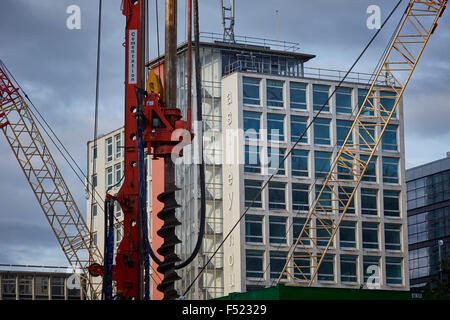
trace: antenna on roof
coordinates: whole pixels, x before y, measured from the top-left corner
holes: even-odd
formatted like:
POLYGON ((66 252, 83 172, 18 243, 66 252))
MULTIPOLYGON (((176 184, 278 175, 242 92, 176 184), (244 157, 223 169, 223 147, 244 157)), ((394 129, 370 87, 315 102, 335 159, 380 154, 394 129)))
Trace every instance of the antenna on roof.
POLYGON ((234 29, 235 15, 235 7, 234 0, 230 0, 230 6, 226 7, 223 0, 221 0, 221 13, 222 23, 224 27, 223 40, 224 42, 235 43, 234 29))

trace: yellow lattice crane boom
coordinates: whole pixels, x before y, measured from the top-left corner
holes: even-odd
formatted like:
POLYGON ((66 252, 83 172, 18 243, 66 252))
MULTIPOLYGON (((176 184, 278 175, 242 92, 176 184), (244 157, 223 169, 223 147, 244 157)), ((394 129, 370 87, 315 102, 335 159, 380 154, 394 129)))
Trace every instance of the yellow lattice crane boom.
POLYGON ((81 270, 81 281, 86 284, 81 286, 87 299, 101 297, 101 282, 94 282, 89 275, 87 268, 94 262, 101 264, 103 259, 99 249, 93 240, 90 231, 63 178, 54 159, 41 134, 31 112, 20 91, 17 83, 13 83, 7 69, 0 60, 0 127, 9 144, 51 227, 70 265, 74 270, 81 270))
POLYGON ((405 89, 428 41, 435 29, 438 21, 446 7, 447 0, 411 0, 404 13, 396 33, 380 66, 362 105, 343 144, 331 164, 329 172, 321 184, 321 190, 309 212, 304 225, 297 239, 287 257, 285 265, 278 279, 278 283, 286 277, 288 285, 296 285, 311 286, 325 257, 328 250, 333 244, 335 235, 354 197, 356 191, 389 123, 397 108, 398 104, 405 89), (381 133, 377 138, 374 133, 376 127, 381 127, 381 133), (381 89, 375 85, 381 81, 387 85, 381 89), (352 136, 359 136, 359 143, 353 143, 352 136), (324 242, 327 246, 320 246, 324 242))

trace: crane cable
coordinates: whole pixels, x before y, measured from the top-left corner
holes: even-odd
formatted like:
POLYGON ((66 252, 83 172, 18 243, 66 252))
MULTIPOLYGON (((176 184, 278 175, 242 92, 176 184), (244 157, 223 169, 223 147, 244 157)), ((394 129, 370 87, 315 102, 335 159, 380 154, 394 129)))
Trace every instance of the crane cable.
MULTIPOLYGON (((348 70, 344 76, 339 82, 331 94, 315 115, 312 120, 307 126, 303 132, 289 151, 283 158, 280 162, 278 168, 282 166, 285 161, 290 155, 294 149, 301 140, 312 125, 319 115, 322 112, 329 102, 331 98, 339 88, 365 53, 397 9, 403 0, 399 0, 398 2, 389 15, 371 39, 364 48, 352 65, 348 70)), ((256 200, 260 197, 262 192, 268 184, 273 178, 278 170, 273 173, 263 185, 260 190, 255 196, 252 201, 238 220, 233 226, 216 249, 212 255, 204 265, 200 271, 190 284, 185 291, 183 295, 187 294, 193 285, 199 278, 200 276, 217 253, 234 230, 239 224, 243 218, 254 204, 256 200)))

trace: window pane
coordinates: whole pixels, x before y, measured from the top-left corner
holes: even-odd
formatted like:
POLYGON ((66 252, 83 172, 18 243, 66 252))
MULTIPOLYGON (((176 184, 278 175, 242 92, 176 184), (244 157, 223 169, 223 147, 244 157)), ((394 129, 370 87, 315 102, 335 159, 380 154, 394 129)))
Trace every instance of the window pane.
POLYGON ((279 148, 273 148, 269 147, 268 150, 269 173, 270 174, 272 174, 276 172, 277 175, 285 175, 285 167, 284 165, 285 161, 281 162, 283 160, 285 155, 285 149, 279 148))
POLYGON ((122 153, 121 135, 121 134, 119 134, 115 136, 115 143, 116 151, 115 158, 117 159, 121 157, 122 153))
MULTIPOLYGON (((376 165, 377 159, 376 157, 372 157, 370 162, 367 167, 362 179, 362 181, 372 182, 376 182, 377 181, 376 174, 376 165)), ((367 162, 369 157, 370 156, 362 155, 360 157, 361 161, 367 162)))
POLYGON ((305 110, 307 109, 306 98, 306 84, 290 82, 290 105, 291 109, 296 109, 305 110))
POLYGON ((245 159, 244 172, 249 173, 261 173, 260 152, 260 148, 255 146, 253 146, 245 145, 245 159))
POLYGON ((317 151, 314 153, 315 157, 315 174, 316 178, 320 178, 324 177, 329 173, 331 164, 331 153, 325 152, 321 152, 317 151))
POLYGON ((108 138, 106 141, 106 161, 108 162, 113 160, 113 140, 112 138, 108 138))
POLYGON ((324 85, 313 85, 313 110, 315 111, 319 111, 326 102, 326 104, 323 110, 324 111, 329 112, 329 103, 327 103, 327 102, 329 95, 329 88, 331 87, 324 85))
POLYGON ((268 132, 268 140, 280 141, 284 141, 285 140, 284 133, 284 115, 276 114, 267 114, 268 132))
POLYGON ((246 250, 246 274, 247 278, 262 278, 263 276, 263 262, 264 252, 260 251, 246 250))
POLYGON ((340 247, 343 248, 356 248, 356 223, 354 222, 346 221, 342 221, 339 227, 340 243, 340 247))
POLYGON ((308 151, 297 150, 293 150, 291 154, 292 168, 292 176, 297 177, 307 177, 308 175, 308 151))
MULTIPOLYGON (((336 120, 337 134, 337 145, 343 145, 344 142, 352 126, 352 122, 350 121, 336 120)), ((353 139, 352 134, 347 142, 348 144, 352 144, 353 143, 353 139)))
POLYGON ((399 182, 398 173, 398 158, 395 158, 383 157, 383 182, 388 183, 397 183, 399 182))
POLYGON ((384 194, 383 198, 384 202, 384 215, 386 216, 395 217, 399 217, 400 215, 400 207, 399 203, 400 199, 399 198, 400 192, 398 191, 392 191, 384 190, 383 194, 384 194))
MULTIPOLYGON (((328 255, 326 255, 322 261, 318 271, 317 278, 320 281, 333 281, 335 280, 334 275, 334 256, 328 255)), ((320 259, 321 258, 317 258, 317 263, 320 259)))
POLYGON ((388 125, 383 135, 382 140, 382 149, 385 150, 397 151, 398 147, 397 142, 397 132, 398 126, 394 125, 388 125))
POLYGON ((275 244, 286 243, 286 218, 273 217, 269 217, 269 241, 271 244, 275 244))
POLYGON ((344 282, 357 282, 357 256, 346 256, 342 255, 340 256, 341 268, 341 281, 344 282))
POLYGON ((246 236, 246 242, 249 243, 262 243, 263 241, 263 217, 261 216, 252 216, 246 215, 246 220, 245 218, 246 224, 245 228, 246 236))
POLYGON ((278 279, 286 263, 287 252, 275 252, 271 251, 270 254, 270 278, 273 279, 278 279))
MULTIPOLYGON (((384 98, 380 98, 380 103, 386 111, 387 112, 382 111, 381 114, 383 116, 388 116, 388 112, 391 112, 394 106, 396 100, 396 96, 395 92, 389 91, 380 91, 380 96, 384 98)), ((396 118, 396 112, 395 110, 392 116, 394 118, 396 118)))
POLYGON ((267 94, 267 106, 272 107, 283 107, 283 82, 281 81, 271 80, 267 80, 266 82, 267 94))
MULTIPOLYGON (((295 243, 301 232, 306 222, 306 218, 293 218, 293 243, 295 243)), ((304 233, 298 243, 299 244, 298 248, 302 248, 302 244, 306 246, 310 245, 310 241, 306 233, 304 233)), ((309 234, 310 234, 311 229, 308 227, 311 225, 307 225, 309 226, 304 230, 309 234)))
POLYGON ((307 130, 305 133, 305 131, 307 124, 307 117, 291 116, 291 142, 297 142, 297 141, 304 132, 303 136, 299 143, 308 143, 308 137, 307 130))
POLYGON ((245 137, 247 137, 251 139, 259 139, 260 127, 260 122, 261 114, 257 113, 249 112, 245 112, 245 110, 243 115, 244 127, 244 133, 245 137))
POLYGON ((363 267, 364 279, 364 283, 367 283, 369 277, 370 277, 376 281, 379 285, 380 281, 379 277, 380 273, 380 259, 381 258, 377 257, 364 256, 363 259, 363 267))
POLYGON ((274 182, 269 182, 269 209, 286 209, 286 202, 285 185, 284 183, 274 182))
POLYGON ((400 233, 401 227, 400 225, 390 224, 386 224, 385 227, 385 246, 386 250, 401 250, 401 238, 400 233))
POLYGON ((249 78, 244 77, 243 80, 243 100, 244 104, 256 105, 260 105, 260 91, 259 87, 260 85, 260 81, 259 79, 249 78))
POLYGON ((378 224, 376 223, 369 223, 363 222, 362 226, 363 240, 363 248, 366 249, 377 249, 379 248, 378 241, 378 224))
MULTIPOLYGON (((321 219, 322 220, 317 219, 316 222, 316 227, 317 245, 321 247, 326 247, 330 239, 333 232, 333 223, 331 220, 321 219)), ((334 242, 334 238, 332 242, 329 247, 332 247, 334 242)))
POLYGON ((260 192, 262 185, 261 181, 245 180, 244 184, 245 192, 245 206, 247 207, 254 201, 253 206, 253 207, 258 208, 262 208, 262 204, 261 195, 260 193, 257 198, 254 200, 254 199, 258 193, 260 192))
POLYGON ((377 205, 377 190, 367 189, 361 189, 361 200, 362 214, 365 215, 376 215, 378 214, 377 205))
POLYGON ((308 185, 297 184, 293 183, 292 186, 293 211, 309 211, 309 204, 308 197, 309 199, 308 185))
MULTIPOLYGON (((366 116, 372 116, 374 115, 374 111, 370 109, 373 108, 374 103, 373 98, 369 98, 366 104, 365 103, 365 107, 361 114, 361 115, 366 116)), ((368 90, 358 89, 358 108, 360 109, 368 93, 368 90)))
POLYGON ((314 143, 319 144, 329 145, 330 143, 330 120, 326 119, 316 119, 314 122, 314 143))
POLYGON ((336 112, 340 113, 344 113, 351 114, 352 112, 352 89, 350 88, 338 88, 336 91, 336 112))
POLYGON ((387 284, 402 284, 402 258, 388 258, 387 256, 386 261, 386 280, 387 284))

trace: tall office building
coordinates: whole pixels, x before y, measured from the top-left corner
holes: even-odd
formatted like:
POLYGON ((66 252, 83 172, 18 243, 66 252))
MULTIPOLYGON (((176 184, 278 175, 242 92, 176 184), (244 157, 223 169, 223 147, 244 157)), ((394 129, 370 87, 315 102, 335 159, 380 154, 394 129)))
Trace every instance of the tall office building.
POLYGON ((420 290, 434 279, 440 279, 441 276, 440 261, 445 260, 450 263, 450 151, 445 158, 406 170, 407 198, 408 232, 409 246, 410 280, 412 290, 420 290))
MULTIPOLYGON (((371 74, 351 73, 270 184, 255 205, 241 221, 223 246, 219 246, 248 204, 249 200, 268 178, 278 161, 288 150, 344 75, 343 71, 309 68, 305 64, 315 55, 300 53, 298 44, 235 36, 236 44, 222 43, 222 35, 206 34, 200 44, 202 89, 203 135, 206 181, 206 232, 199 255, 188 267, 177 271, 182 279, 175 284, 181 295, 188 289, 186 299, 209 299, 223 296, 231 292, 240 292, 272 285, 280 272, 289 247, 300 229, 321 182, 347 133, 370 84, 371 74), (257 135, 244 138, 236 145, 225 138, 240 131, 257 135), (195 282, 196 277, 217 249, 214 257, 195 282), (242 160, 229 163, 230 155, 242 160)), ((381 289, 405 290, 409 288, 406 223, 406 207, 404 167, 403 106, 401 102, 368 170, 320 272, 315 286, 358 288, 375 275, 381 289)), ((176 183, 181 190, 175 195, 180 206, 177 215, 182 224, 176 232, 184 245, 177 246, 177 252, 183 261, 191 254, 197 240, 200 207, 199 168, 196 161, 198 137, 197 133, 192 145, 187 146, 176 167, 176 183)), ((186 114, 187 44, 178 47, 177 85, 178 89, 177 106, 186 114)), ((114 161, 105 167, 100 164, 105 156, 98 154, 97 171, 100 176, 97 183, 103 183, 108 177, 107 168, 113 168, 114 161)), ((152 68, 158 68, 163 57, 158 57, 147 64, 152 68)), ((361 133, 352 140, 357 144, 367 133, 361 133)), ((196 114, 195 88, 193 88, 193 115, 196 114)), ((371 134, 376 137, 381 133, 378 126, 371 134)), ((98 152, 109 149, 102 144, 98 152)), ((114 138, 115 131, 104 138, 114 138)), ((379 82, 377 89, 383 90, 383 84, 379 82)))

